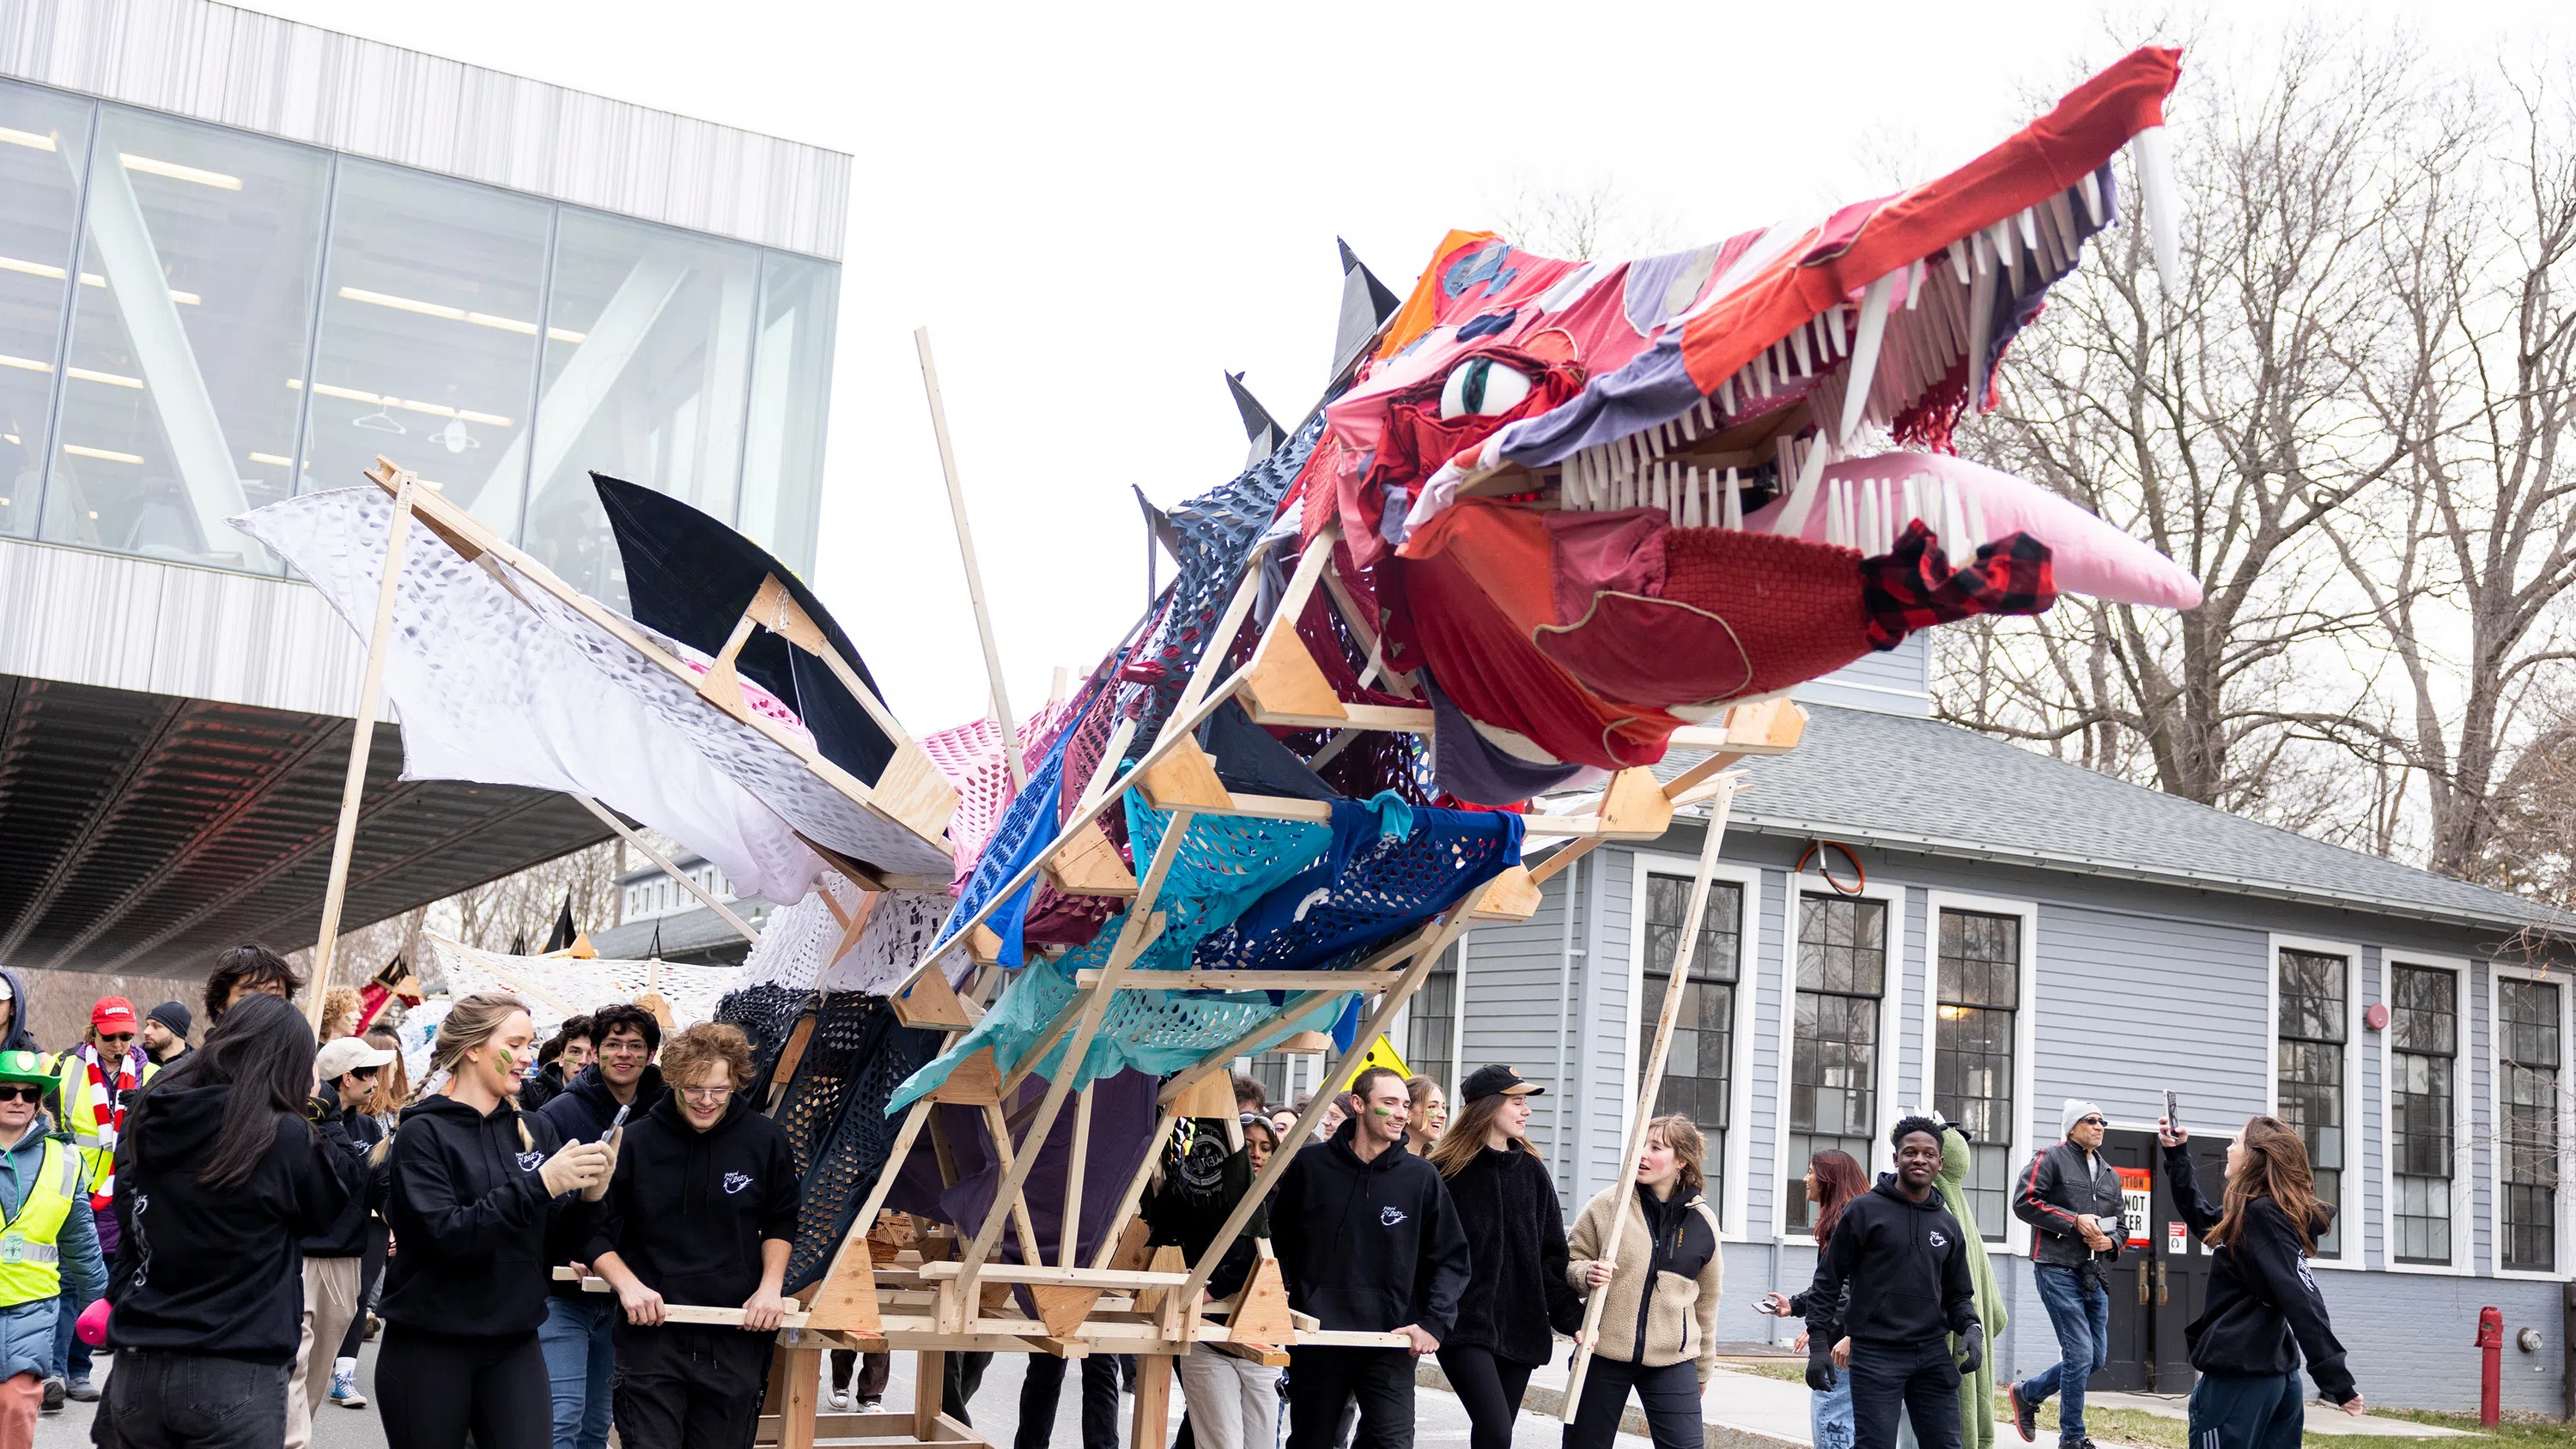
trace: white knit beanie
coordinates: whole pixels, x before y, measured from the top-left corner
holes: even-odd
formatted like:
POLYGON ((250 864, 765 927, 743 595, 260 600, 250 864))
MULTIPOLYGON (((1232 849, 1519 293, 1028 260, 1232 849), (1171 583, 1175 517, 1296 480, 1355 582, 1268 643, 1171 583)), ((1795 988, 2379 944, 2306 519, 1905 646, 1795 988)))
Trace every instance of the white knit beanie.
POLYGON ((2100 1106, 2093 1102, 2077 1099, 2066 1099, 2061 1116, 2060 1138, 2071 1137, 2072 1128, 2083 1118, 2090 1115, 2103 1115, 2100 1106))

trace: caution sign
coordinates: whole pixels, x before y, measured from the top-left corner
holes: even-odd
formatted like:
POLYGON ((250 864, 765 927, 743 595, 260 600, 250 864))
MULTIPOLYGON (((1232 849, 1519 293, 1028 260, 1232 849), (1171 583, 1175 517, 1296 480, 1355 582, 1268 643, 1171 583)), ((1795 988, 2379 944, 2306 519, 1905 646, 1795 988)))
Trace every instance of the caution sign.
POLYGON ((2127 1247, 2143 1249, 2149 1246, 2148 1224, 2152 1195, 2152 1172, 2148 1169, 2120 1167, 2115 1169, 2119 1174, 2123 1188, 2123 1220, 2127 1247))
POLYGON ((1413 1075, 1405 1062, 1393 1047, 1387 1037, 1382 1034, 1369 1047, 1348 1078, 1340 1085, 1345 1091, 1355 1082, 1360 1073, 1374 1067, 1384 1067, 1393 1071, 1400 1077, 1409 1078, 1413 1075))

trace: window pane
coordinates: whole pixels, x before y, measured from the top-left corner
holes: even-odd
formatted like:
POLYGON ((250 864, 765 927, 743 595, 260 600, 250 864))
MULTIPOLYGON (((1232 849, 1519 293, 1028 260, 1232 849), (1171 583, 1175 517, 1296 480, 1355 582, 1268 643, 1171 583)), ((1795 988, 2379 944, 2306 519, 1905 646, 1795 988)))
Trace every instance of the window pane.
POLYGON ((81 173, 87 160, 91 105, 51 92, 0 82, 0 190, 9 200, 0 210, 0 463, 0 534, 23 537, 35 532, 44 480, 44 453, 56 380, 63 306, 68 294, 81 173))
POLYGON ((754 366, 739 528, 797 571, 810 573, 814 565, 837 300, 838 266, 789 254, 766 253, 754 366))
POLYGON ((2560 1000, 2556 984, 2515 979, 2497 981, 2500 1024, 2500 1093, 2503 1117, 2503 1162, 2504 1266, 2531 1271, 2555 1271, 2559 1169, 2560 1000))
POLYGON ((2342 957, 2286 950, 2280 953, 2279 1096, 2276 1110, 2284 1122, 2301 1133, 2311 1159, 2315 1189, 2321 1202, 2337 1209, 2333 1226, 2318 1242, 2320 1254, 2337 1256, 2344 1213, 2340 1193, 2341 1170, 2345 1167, 2343 1078, 2348 964, 2342 957))
MULTIPOLYGON (((1689 976, 1691 986, 1675 1028, 1657 1098, 1656 1114, 1681 1113, 1690 1116, 1707 1138, 1707 1198, 1723 1217, 1725 1141, 1730 1126, 1735 982, 1741 937, 1742 889, 1732 882, 1711 882, 1689 976)), ((1647 881, 1644 998, 1641 1003, 1636 1058, 1642 1071, 1651 1054, 1689 903, 1689 880, 1651 874, 1647 881)))
POLYGON ((329 165, 325 153, 145 113, 105 106, 89 187, 83 269, 105 284, 79 287, 59 435, 42 531, 49 540, 228 567, 273 570, 267 552, 226 526, 224 518, 290 494, 285 463, 295 450, 329 165))
POLYGON ((1445 949, 1408 1005, 1407 1038, 1404 1049, 1406 1062, 1416 1074, 1430 1075, 1448 1087, 1454 1059, 1455 1002, 1457 945, 1445 949))
POLYGON ((734 523, 758 286, 756 249, 565 207, 560 215, 525 545, 542 563, 582 590, 622 610, 627 596, 612 537, 588 476, 592 469, 681 498, 721 521, 734 523))
POLYGON ((1875 1073, 1885 961, 1885 904, 1881 901, 1807 897, 1799 902, 1799 989, 1796 993, 1790 1076, 1790 1176, 1783 1186, 1787 1223, 1794 1231, 1811 1222, 1802 1184, 1808 1160, 1817 1150, 1838 1149, 1850 1153, 1867 1170, 1876 1129, 1875 1073))
POLYGON ((448 501, 465 506, 504 538, 517 537, 525 473, 550 206, 533 199, 392 167, 348 160, 341 167, 308 426, 306 490, 354 487, 379 453, 441 486, 448 501))
POLYGON ((1945 1118, 1965 1126, 1974 1143, 1965 1189, 1981 1236, 2001 1242, 2008 1226, 2009 1159, 2013 1128, 2013 1054, 2022 926, 2019 917, 1944 910, 1940 915, 1934 1102, 1945 1118))

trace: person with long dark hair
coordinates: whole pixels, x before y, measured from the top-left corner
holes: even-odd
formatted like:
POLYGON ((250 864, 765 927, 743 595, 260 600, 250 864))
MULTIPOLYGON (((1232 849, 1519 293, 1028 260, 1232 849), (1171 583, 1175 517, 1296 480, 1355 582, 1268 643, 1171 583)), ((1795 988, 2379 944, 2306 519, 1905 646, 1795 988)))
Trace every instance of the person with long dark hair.
POLYGON ((377 1371, 377 1393, 389 1449, 461 1449, 470 1430, 478 1449, 546 1449, 552 1436, 552 1394, 536 1330, 545 1317, 551 1270, 545 1243, 556 1218, 592 1214, 614 1167, 614 1152, 603 1143, 566 1144, 542 1114, 520 1112, 512 1099, 535 1054, 535 1031, 526 1006, 513 996, 484 992, 458 1000, 440 1026, 431 1057, 432 1077, 446 1073, 444 1087, 406 1109, 389 1144, 389 1215, 397 1249, 389 1265, 381 1314, 387 1325, 377 1371))
POLYGON ((1526 1141, 1531 1097, 1544 1092, 1507 1066, 1485 1065, 1461 1083, 1461 1112, 1424 1153, 1443 1176, 1471 1246, 1471 1268, 1454 1327, 1437 1350, 1442 1369, 1471 1419, 1470 1449, 1507 1449, 1529 1377, 1555 1350, 1550 1324, 1570 1334, 1579 1329, 1583 1310, 1566 1279, 1567 1237, 1552 1174, 1526 1141))
POLYGON ((1717 1216, 1703 1199, 1705 1138, 1689 1117, 1675 1113, 1651 1120, 1631 1179, 1604 1189, 1579 1214, 1571 1236, 1567 1282, 1580 1294, 1607 1293, 1581 1397, 1563 1436, 1564 1449, 1611 1449, 1632 1391, 1643 1408, 1656 1449, 1700 1449, 1706 1435, 1700 1412, 1701 1396, 1717 1362, 1715 1324, 1722 1278, 1717 1216), (1626 1214, 1615 1260, 1603 1258, 1617 1214, 1626 1214))
MULTIPOLYGON (((1869 1179, 1859 1162, 1848 1153, 1830 1149, 1812 1155, 1805 1174, 1804 1193, 1810 1207, 1812 1236, 1821 1255, 1849 1202, 1870 1189, 1869 1179)), ((1852 1449, 1854 1430, 1848 1379, 1827 1367, 1823 1375, 1825 1386, 1813 1389, 1811 1400, 1811 1441, 1815 1449, 1852 1449)), ((1757 1304, 1757 1311, 1773 1315, 1811 1317, 1810 1296, 1806 1291, 1788 1298, 1774 1291, 1757 1304)), ((1793 1345, 1802 1352, 1809 1348, 1810 1333, 1803 1330, 1793 1345)))
POLYGON ((96 1436, 102 1446, 276 1449, 287 1433, 288 1379, 303 1330, 302 1239, 328 1229, 354 1194, 363 1190, 364 1160, 335 1115, 313 1099, 316 1044, 308 1022, 292 1003, 269 995, 233 1002, 202 1045, 136 1093, 116 1153, 121 1244, 110 1275, 108 1342, 117 1354, 96 1436))
POLYGON ((2212 1251, 2204 1311, 2184 1329, 2191 1363, 2199 1375, 2188 1400, 2189 1442, 2199 1449, 2295 1449, 2302 1443, 2305 1396, 2300 1383, 2300 1356, 2322 1396, 2357 1417, 2365 1408, 2306 1258, 2331 1223, 2331 1211, 2317 1200, 2306 1145, 2297 1131, 2273 1116, 2257 1114, 2228 1145, 2223 1205, 2213 1207, 2201 1193, 2187 1146, 2190 1133, 2166 1119, 2159 1122, 2164 1178, 2179 1214, 2212 1251))
MULTIPOLYGON (((374 1206, 368 1217, 362 1261, 359 1310, 350 1322, 338 1348, 328 1398, 331 1403, 350 1409, 365 1409, 369 1402, 356 1383, 357 1360, 363 1340, 376 1336, 371 1324, 390 1250, 390 1229, 385 1214, 385 1193, 373 1192, 374 1206)), ((350 1120, 351 1137, 378 1140, 391 1131, 411 1095, 396 1031, 380 1024, 370 1026, 363 1036, 371 1046, 393 1054, 377 1073, 360 1111, 378 1128, 373 1134, 362 1132, 355 1119, 350 1120)))

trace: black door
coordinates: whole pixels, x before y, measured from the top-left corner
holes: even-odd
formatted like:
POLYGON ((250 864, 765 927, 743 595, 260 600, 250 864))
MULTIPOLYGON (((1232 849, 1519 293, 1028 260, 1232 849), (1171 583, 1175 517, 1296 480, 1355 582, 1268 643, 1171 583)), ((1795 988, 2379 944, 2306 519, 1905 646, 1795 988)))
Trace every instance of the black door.
POLYGON ((2106 1134, 2101 1151, 2105 1161, 2120 1171, 2127 1191, 2124 1216, 2128 1240, 2118 1260, 2111 1265, 2109 1283, 2109 1345, 2105 1369, 2090 1381, 2093 1388, 2138 1392, 2152 1387, 2154 1328, 2153 1265, 2144 1249, 2146 1196, 2155 1147, 2153 1134, 2113 1131, 2106 1134))
MULTIPOLYGON (((2184 1329, 2203 1311, 2210 1270, 2209 1251, 2196 1234, 2189 1232, 2160 1173, 2153 1192, 2150 1228, 2156 1262, 2153 1386, 2159 1393, 2186 1393, 2197 1380, 2190 1363, 2184 1329)), ((2201 1194, 2213 1205, 2222 1200, 2226 1141, 2220 1138, 2197 1134, 2189 1143, 2201 1194)))

